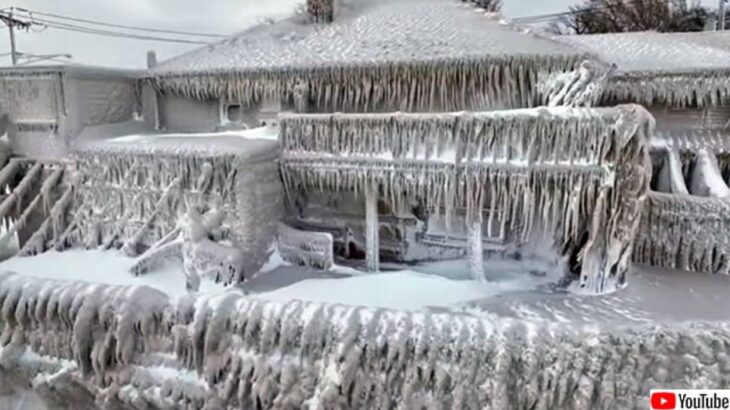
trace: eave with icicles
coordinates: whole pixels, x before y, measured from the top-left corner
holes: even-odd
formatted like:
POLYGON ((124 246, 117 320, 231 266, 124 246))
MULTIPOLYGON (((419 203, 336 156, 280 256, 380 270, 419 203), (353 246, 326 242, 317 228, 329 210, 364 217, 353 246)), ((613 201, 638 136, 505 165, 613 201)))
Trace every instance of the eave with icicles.
POLYGON ((545 37, 518 29, 495 14, 477 7, 478 3, 453 0, 367 0, 322 1, 310 0, 304 14, 271 24, 257 26, 224 40, 161 63, 150 71, 146 80, 162 93, 170 93, 201 100, 224 98, 250 108, 270 99, 293 101, 299 112, 455 111, 533 107, 544 103, 537 86, 548 75, 572 70, 585 60, 594 58, 590 53, 579 52, 545 37))

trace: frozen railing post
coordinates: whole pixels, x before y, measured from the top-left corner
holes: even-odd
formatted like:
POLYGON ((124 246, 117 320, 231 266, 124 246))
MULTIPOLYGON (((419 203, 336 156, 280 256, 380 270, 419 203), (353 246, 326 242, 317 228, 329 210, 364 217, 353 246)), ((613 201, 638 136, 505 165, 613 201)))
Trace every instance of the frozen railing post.
POLYGON ((379 229, 378 206, 378 184, 372 181, 367 184, 365 193, 366 209, 366 258, 367 270, 370 272, 379 272, 379 229))
POLYGON ((485 280, 484 274, 483 237, 483 222, 481 216, 481 212, 472 212, 477 215, 470 215, 467 222, 467 253, 470 270, 474 279, 481 281, 485 280))

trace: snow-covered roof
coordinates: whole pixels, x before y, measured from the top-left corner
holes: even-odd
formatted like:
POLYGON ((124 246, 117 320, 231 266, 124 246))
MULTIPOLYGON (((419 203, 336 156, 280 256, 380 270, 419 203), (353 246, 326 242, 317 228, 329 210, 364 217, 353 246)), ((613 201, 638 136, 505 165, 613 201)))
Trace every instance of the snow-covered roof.
POLYGON ((686 72, 696 70, 730 69, 730 32, 667 33, 649 32, 633 32, 590 35, 573 35, 556 37, 561 41, 598 55, 603 59, 617 65, 618 72, 686 72))
POLYGON ((135 127, 133 122, 128 122, 125 126, 117 127, 101 126, 99 131, 117 131, 117 133, 108 135, 103 139, 99 138, 100 133, 92 131, 82 135, 81 140, 75 148, 76 155, 84 155, 98 153, 116 155, 129 155, 184 156, 188 155, 202 157, 222 155, 233 155, 240 159, 273 160, 278 154, 278 143, 276 130, 272 127, 265 127, 249 130, 194 134, 168 134, 145 129, 143 125, 135 127), (118 132, 125 130, 129 132, 118 132))
POLYGON ((409 62, 417 60, 466 59, 496 56, 528 55, 533 56, 557 56, 575 54, 569 48, 548 39, 517 31, 496 19, 494 15, 480 12, 470 4, 454 0, 353 0, 345 3, 345 9, 333 24, 311 24, 301 15, 278 23, 258 26, 211 46, 207 46, 162 63, 152 71, 157 74, 203 72, 201 73, 258 70, 295 69, 305 67, 346 65, 366 65, 387 62, 409 62))
POLYGON ((606 99, 637 102, 645 104, 664 103, 680 106, 695 105, 718 105, 730 102, 730 32, 659 33, 655 32, 633 32, 590 35, 555 36, 557 40, 573 46, 578 50, 597 54, 602 60, 616 65, 616 73, 607 90, 606 99))
MULTIPOLYGON (((455 0, 344 0, 342 10, 332 24, 312 24, 306 16, 299 15, 277 23, 257 26, 216 44, 204 47, 164 62, 150 72, 161 88, 201 98, 225 95, 247 102, 256 102, 266 90, 259 84, 267 82, 267 90, 276 77, 304 77, 313 86, 311 77, 324 77, 329 83, 344 82, 343 77, 363 77, 361 72, 381 70, 359 81, 388 81, 394 77, 427 75, 417 70, 437 71, 436 67, 446 67, 459 72, 482 65, 486 72, 499 64, 507 68, 491 75, 506 77, 518 70, 528 81, 535 69, 566 70, 585 58, 586 54, 548 38, 521 31, 466 2, 455 0), (214 78, 224 79, 215 83, 214 78)), ((295 85, 278 83, 273 86, 289 90, 295 85)))

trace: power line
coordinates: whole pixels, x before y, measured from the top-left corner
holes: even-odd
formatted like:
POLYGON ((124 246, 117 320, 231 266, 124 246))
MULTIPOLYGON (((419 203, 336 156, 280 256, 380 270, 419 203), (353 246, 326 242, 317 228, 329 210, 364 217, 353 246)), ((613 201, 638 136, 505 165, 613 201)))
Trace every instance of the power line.
POLYGON ((86 19, 51 13, 44 12, 17 7, 14 8, 14 9, 28 14, 33 19, 32 15, 39 15, 64 20, 95 25, 131 30, 168 34, 182 35, 199 37, 220 38, 227 38, 228 36, 221 34, 206 33, 183 31, 158 29, 116 24, 96 20, 86 19))
POLYGON ((129 33, 85 27, 77 25, 48 20, 34 17, 33 21, 46 27, 51 28, 88 34, 111 37, 132 39, 164 42, 190 44, 205 45, 210 43, 204 41, 192 40, 163 37, 151 36, 139 34, 129 33))

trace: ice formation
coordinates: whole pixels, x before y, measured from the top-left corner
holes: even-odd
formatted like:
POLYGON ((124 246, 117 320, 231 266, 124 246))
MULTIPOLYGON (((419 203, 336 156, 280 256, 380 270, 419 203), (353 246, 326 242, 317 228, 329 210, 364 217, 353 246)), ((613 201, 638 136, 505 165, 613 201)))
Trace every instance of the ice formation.
POLYGON ((547 102, 547 106, 591 107, 598 105, 602 96, 611 73, 611 69, 590 61, 584 61, 577 70, 571 72, 554 74, 552 77, 540 84, 540 90, 547 102))
POLYGON ((150 270, 163 264, 170 259, 182 261, 189 289, 197 291, 199 287, 201 278, 205 277, 218 282, 229 284, 242 282, 245 278, 244 265, 245 256, 240 249, 217 242, 223 239, 225 235, 221 227, 224 216, 214 208, 202 215, 195 207, 188 207, 186 216, 183 222, 164 237, 150 247, 145 253, 140 256, 130 270, 135 275, 145 274, 150 270))
MULTIPOLYGON (((454 114, 369 114, 283 115, 280 120, 282 144, 282 177, 289 196, 300 190, 353 191, 360 194, 368 204, 376 194, 394 210, 411 203, 421 203, 434 213, 449 216, 457 206, 465 206, 469 220, 478 221, 483 209, 492 210, 486 224, 491 232, 496 209, 508 216, 499 220, 502 232, 511 232, 513 240, 525 242, 534 230, 553 232, 557 249, 581 250, 583 265, 579 286, 590 292, 603 292, 623 283, 630 256, 639 214, 649 182, 649 161, 644 139, 652 134, 653 119, 639 106, 623 106, 615 109, 581 109, 561 108, 454 114)), ((376 237, 367 240, 369 253, 377 252, 376 237)), ((376 268, 376 256, 367 258, 371 269, 376 268)), ((369 206, 369 221, 378 220, 369 206)), ((373 224, 366 235, 378 235, 373 224)))
POLYGON ((672 149, 667 151, 666 156, 663 160, 658 176, 657 191, 662 192, 676 194, 689 195, 689 191, 684 180, 681 161, 677 150, 672 149))

